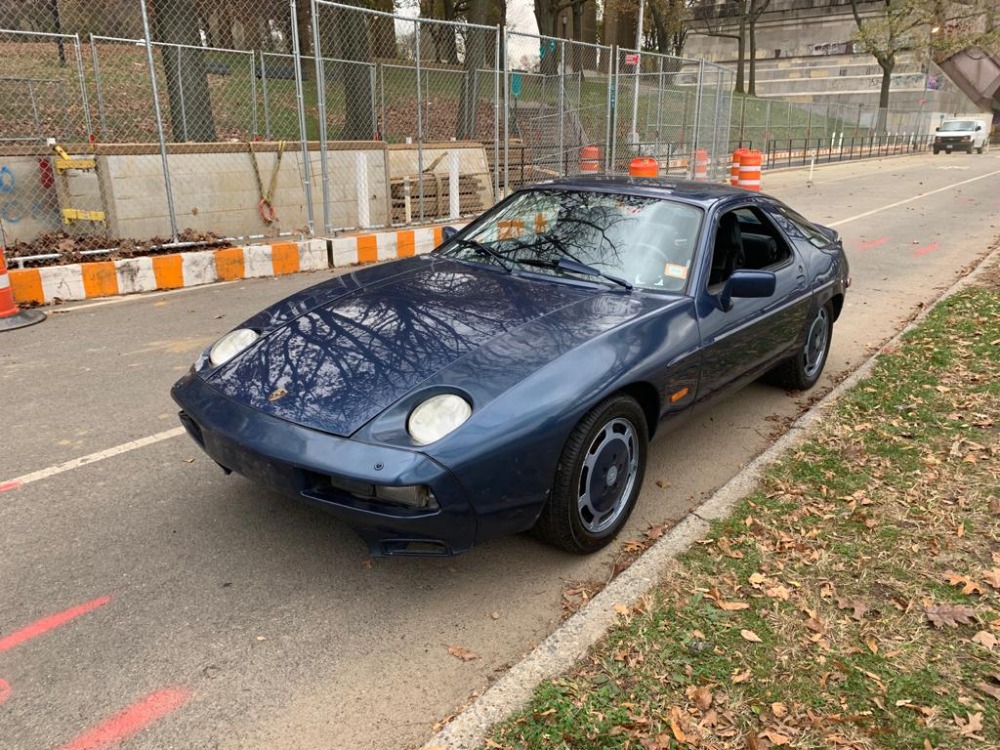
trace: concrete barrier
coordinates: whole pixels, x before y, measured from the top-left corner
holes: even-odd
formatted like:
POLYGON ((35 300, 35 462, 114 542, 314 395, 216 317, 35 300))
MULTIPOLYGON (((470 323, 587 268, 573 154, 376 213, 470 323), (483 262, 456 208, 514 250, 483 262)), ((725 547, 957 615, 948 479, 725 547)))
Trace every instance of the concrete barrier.
POLYGON ((317 239, 279 242, 113 260, 107 260, 32 269, 10 269, 9 274, 14 300, 20 304, 49 304, 59 301, 81 300, 161 290, 168 290, 242 279, 276 276, 390 260, 428 253, 442 242, 442 225, 404 230, 357 234, 329 239, 317 239))

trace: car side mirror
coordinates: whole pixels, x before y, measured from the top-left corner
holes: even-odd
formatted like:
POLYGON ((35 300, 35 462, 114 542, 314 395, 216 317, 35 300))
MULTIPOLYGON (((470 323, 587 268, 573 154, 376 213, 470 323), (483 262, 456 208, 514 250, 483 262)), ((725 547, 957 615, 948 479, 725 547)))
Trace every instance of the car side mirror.
POLYGON ((757 270, 738 270, 733 272, 727 281, 719 297, 719 304, 724 313, 732 309, 732 298, 765 298, 773 295, 776 287, 776 277, 773 272, 757 270))
POLYGON ((981 125, 977 125, 976 127, 976 131, 980 131, 982 130, 982 126, 981 125))
POLYGON ((451 239, 458 234, 458 229, 454 227, 450 226, 445 226, 442 230, 442 243, 447 242, 451 239))
POLYGON ((940 132, 941 128, 940 127, 936 127, 935 130, 936 132, 940 132))

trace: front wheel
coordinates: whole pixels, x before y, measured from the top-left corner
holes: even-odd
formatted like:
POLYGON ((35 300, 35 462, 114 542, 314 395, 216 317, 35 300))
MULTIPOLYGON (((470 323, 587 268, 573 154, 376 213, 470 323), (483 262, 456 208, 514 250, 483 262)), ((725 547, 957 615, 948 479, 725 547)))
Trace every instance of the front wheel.
POLYGON ((648 443, 648 430, 643 410, 633 398, 623 394, 609 398, 592 409, 572 431, 561 454, 551 495, 533 530, 536 536, 553 545, 577 554, 594 552, 606 546, 622 528, 634 508, 643 481, 648 443))
POLYGON ((976 150, 978 155, 979 153, 980 155, 984 153, 984 147, 982 146, 978 147, 977 148, 976 150))
POLYGON ((765 377, 769 383, 791 390, 806 390, 814 386, 819 379, 825 366, 832 338, 833 315, 831 306, 828 302, 816 312, 808 328, 804 345, 795 355, 782 362, 768 373, 765 377))
POLYGON ((936 155, 940 153, 940 148, 936 147, 933 147, 933 154, 936 155))

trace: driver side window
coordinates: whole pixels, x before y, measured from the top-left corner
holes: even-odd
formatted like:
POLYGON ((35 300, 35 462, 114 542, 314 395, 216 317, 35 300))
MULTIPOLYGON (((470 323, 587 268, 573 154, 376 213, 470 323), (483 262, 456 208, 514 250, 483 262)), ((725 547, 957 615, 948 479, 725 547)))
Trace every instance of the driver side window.
POLYGON ((764 212, 755 206, 745 206, 724 213, 719 217, 713 251, 709 286, 722 285, 736 269, 767 269, 785 263, 792 255, 792 251, 777 228, 764 212))

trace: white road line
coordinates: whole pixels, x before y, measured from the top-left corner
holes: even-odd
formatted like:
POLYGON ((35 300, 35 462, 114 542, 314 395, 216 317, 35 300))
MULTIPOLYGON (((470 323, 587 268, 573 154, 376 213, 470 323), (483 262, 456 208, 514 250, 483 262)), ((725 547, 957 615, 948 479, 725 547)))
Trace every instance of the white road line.
POLYGON ((78 458, 47 468, 36 471, 7 481, 0 481, 0 491, 7 489, 16 489, 24 485, 44 479, 112 457, 166 440, 184 434, 185 430, 182 426, 170 430, 142 438, 78 458))
POLYGON ((198 290, 206 290, 249 280, 247 278, 229 281, 218 281, 211 284, 205 284, 175 289, 120 296, 111 298, 94 301, 72 306, 53 306, 50 311, 54 314, 60 314, 83 310, 88 310, 99 307, 133 301, 147 300, 160 297, 180 294, 198 290))
POLYGON ((826 223, 827 226, 835 227, 893 208, 912 202, 916 200, 942 192, 983 179, 1000 175, 1000 170, 972 178, 930 191, 919 194, 910 198, 893 203, 850 217, 838 221, 826 223))

